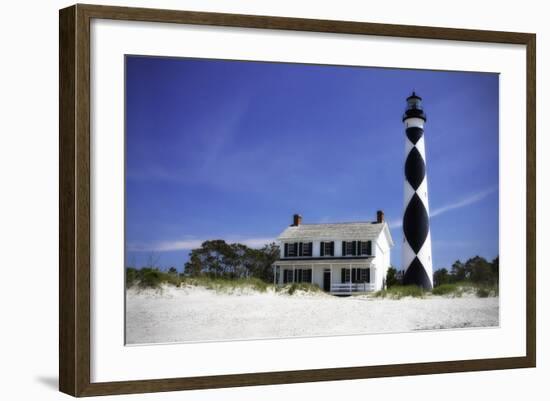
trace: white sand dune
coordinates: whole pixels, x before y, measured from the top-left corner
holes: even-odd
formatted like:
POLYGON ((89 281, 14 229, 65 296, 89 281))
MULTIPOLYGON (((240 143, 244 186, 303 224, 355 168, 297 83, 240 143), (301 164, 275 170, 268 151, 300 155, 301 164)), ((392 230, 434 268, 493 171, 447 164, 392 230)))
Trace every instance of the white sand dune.
POLYGON ((318 336, 395 332, 418 330, 497 326, 499 322, 499 297, 479 298, 472 295, 465 295, 460 298, 449 298, 438 296, 430 296, 423 299, 405 298, 399 300, 381 299, 363 296, 337 297, 325 294, 309 295, 283 295, 271 292, 259 293, 251 291, 237 294, 222 294, 199 287, 176 288, 166 286, 161 292, 152 290, 138 291, 134 289, 127 290, 126 317, 126 344, 164 343, 175 342, 318 336))

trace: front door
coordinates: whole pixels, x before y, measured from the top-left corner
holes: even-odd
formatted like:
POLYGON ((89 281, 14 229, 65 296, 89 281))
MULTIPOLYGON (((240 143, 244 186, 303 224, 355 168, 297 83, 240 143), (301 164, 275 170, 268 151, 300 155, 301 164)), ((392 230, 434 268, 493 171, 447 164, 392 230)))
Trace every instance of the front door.
POLYGON ((330 270, 326 270, 324 271, 323 280, 323 287, 324 291, 329 292, 330 292, 331 284, 331 272, 330 270))

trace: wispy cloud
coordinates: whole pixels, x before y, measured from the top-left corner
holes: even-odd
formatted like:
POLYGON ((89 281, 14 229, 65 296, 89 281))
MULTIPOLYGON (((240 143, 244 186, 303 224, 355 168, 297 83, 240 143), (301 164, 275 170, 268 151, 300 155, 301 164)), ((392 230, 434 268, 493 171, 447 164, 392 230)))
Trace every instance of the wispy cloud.
MULTIPOLYGON (((157 241, 149 243, 139 243, 137 242, 128 244, 127 251, 138 252, 163 252, 170 251, 191 250, 196 248, 200 248, 201 244, 208 239, 186 239, 182 240, 177 240, 157 241)), ((260 248, 274 241, 276 239, 267 237, 247 238, 231 237, 233 238, 223 238, 228 243, 240 243, 252 248, 260 248)), ((210 240, 215 238, 211 237, 210 240)))
MULTIPOLYGON (((484 190, 470 195, 456 202, 448 204, 438 208, 435 208, 431 211, 430 216, 432 218, 446 213, 453 210, 462 208, 478 202, 482 200, 491 194, 498 190, 498 186, 493 186, 484 190)), ((402 220, 395 220, 389 222, 390 228, 397 228, 402 227, 402 220)))
POLYGON ((443 214, 449 211, 467 206, 478 202, 482 200, 491 194, 498 190, 498 186, 493 186, 477 193, 471 195, 457 202, 446 205, 435 209, 430 212, 430 217, 435 217, 439 215, 443 214))

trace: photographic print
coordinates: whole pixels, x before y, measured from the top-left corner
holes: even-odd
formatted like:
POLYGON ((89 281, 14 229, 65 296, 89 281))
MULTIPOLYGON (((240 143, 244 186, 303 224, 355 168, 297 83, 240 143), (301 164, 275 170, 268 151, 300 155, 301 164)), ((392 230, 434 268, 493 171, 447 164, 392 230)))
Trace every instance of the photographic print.
POLYGON ((125 336, 127 345, 285 338, 458 329, 486 328, 499 325, 499 75, 495 73, 427 70, 127 55, 125 59, 125 263, 126 301, 125 336))

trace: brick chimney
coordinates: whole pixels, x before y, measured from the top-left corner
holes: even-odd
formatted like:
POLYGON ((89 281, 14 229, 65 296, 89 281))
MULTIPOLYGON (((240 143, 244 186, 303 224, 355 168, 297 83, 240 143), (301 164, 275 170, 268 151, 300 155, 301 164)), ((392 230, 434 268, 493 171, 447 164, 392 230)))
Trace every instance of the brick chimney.
POLYGON ((292 226, 297 226, 301 225, 302 221, 302 216, 298 214, 294 214, 293 217, 293 222, 292 226))
POLYGON ((383 223, 384 221, 384 212, 382 210, 378 210, 377 213, 377 217, 376 222, 379 223, 383 223))

